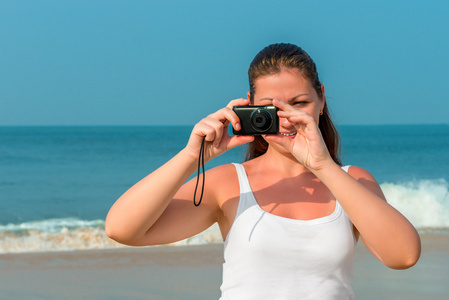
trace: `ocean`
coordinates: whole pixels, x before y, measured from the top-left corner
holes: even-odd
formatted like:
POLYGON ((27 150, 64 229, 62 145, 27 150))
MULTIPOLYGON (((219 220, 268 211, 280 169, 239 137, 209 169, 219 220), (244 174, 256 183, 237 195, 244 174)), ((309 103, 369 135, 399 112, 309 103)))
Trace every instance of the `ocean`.
MULTIPOLYGON (((168 160, 184 147, 189 137, 192 126, 168 127, 148 126, 144 127, 0 127, 0 253, 39 252, 124 247, 106 238, 104 231, 104 220, 110 207, 129 187, 168 160)), ((342 159, 344 164, 360 166, 370 171, 379 182, 389 202, 407 217, 422 234, 449 234, 449 125, 394 125, 388 126, 343 126, 339 128, 342 140, 342 159)), ((174 244, 174 246, 190 244, 221 243, 218 227, 214 226, 199 235, 174 244)), ((244 148, 236 148, 208 163, 206 169, 222 164, 242 161, 244 148)))

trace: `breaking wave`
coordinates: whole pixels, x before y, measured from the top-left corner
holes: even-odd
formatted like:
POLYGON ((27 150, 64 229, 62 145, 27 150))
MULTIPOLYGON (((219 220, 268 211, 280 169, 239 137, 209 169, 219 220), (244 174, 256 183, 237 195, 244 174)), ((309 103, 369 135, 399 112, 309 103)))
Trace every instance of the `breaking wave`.
MULTIPOLYGON (((0 225, 0 254, 5 253, 65 251, 127 247, 113 241, 107 237, 104 231, 104 220, 82 220, 74 218, 66 218, 64 219, 51 219, 14 224, 0 225)), ((449 233, 449 184, 443 179, 438 180, 425 180, 403 183, 382 183, 381 187, 389 202, 393 206, 406 216, 421 233, 449 233)), ((222 243, 222 238, 218 226, 215 224, 204 232, 185 240, 170 245, 174 246, 222 243)))
POLYGON ((385 183, 380 185, 389 203, 409 219, 412 224, 418 229, 422 231, 428 231, 432 232, 439 231, 447 231, 449 228, 449 185, 447 181, 443 179, 437 180, 422 180, 414 182, 409 182, 401 184, 385 183))
MULTIPOLYGON (((0 254, 9 253, 37 252, 103 249, 128 247, 112 240, 106 236, 104 229, 104 220, 85 221, 73 218, 65 219, 53 219, 16 224, 0 225, 0 254)), ((174 246, 220 243, 222 240, 218 227, 215 225, 200 234, 182 241, 170 244, 174 246)))

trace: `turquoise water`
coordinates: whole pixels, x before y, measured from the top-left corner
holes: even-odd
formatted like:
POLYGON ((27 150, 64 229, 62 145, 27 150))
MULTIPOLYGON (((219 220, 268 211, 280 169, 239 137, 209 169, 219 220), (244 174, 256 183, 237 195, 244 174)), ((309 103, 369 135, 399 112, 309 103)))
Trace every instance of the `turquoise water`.
MULTIPOLYGON (((104 218, 114 201, 133 184, 171 158, 187 143, 191 127, 0 127, 0 253, 8 241, 9 252, 19 251, 10 241, 32 240, 36 244, 42 244, 42 236, 72 233, 75 239, 77 235, 101 235, 104 218)), ((449 125, 409 125, 405 126, 341 126, 340 130, 342 139, 342 157, 344 164, 356 165, 366 168, 376 177, 388 198, 389 202, 406 215, 416 227, 426 230, 446 230, 449 226, 449 197, 448 193, 449 171, 449 125)), ((207 168, 226 163, 242 161, 243 149, 234 149, 208 163, 207 168)), ((107 247, 107 241, 98 241, 97 247, 107 247)), ((75 242, 69 249, 81 247, 75 242)), ((49 238, 49 248, 53 241, 49 238)))

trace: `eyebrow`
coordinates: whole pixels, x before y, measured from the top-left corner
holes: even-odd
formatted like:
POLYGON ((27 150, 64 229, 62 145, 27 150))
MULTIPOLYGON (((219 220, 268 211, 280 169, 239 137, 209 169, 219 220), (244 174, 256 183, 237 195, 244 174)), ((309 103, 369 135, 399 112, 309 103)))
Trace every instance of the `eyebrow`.
MULTIPOLYGON (((310 94, 304 93, 300 94, 299 94, 291 98, 290 98, 288 102, 292 102, 293 101, 297 98, 301 97, 302 96, 307 96, 310 94)), ((266 100, 272 101, 275 98, 266 97, 264 98, 259 99, 259 101, 266 100)))

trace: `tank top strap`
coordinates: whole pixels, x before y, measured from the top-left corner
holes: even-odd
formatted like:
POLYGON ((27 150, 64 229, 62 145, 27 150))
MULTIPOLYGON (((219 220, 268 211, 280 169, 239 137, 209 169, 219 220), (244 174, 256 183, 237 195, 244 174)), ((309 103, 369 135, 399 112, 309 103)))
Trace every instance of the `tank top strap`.
POLYGON ((347 174, 350 167, 350 165, 344 165, 346 166, 341 166, 341 169, 345 171, 347 174))
POLYGON ((233 164, 236 169, 238 177, 240 189, 240 194, 252 192, 249 182, 248 178, 247 177, 246 172, 242 164, 234 163, 233 164))
POLYGON ((252 192, 246 172, 242 164, 232 163, 235 167, 237 172, 240 189, 240 195, 239 202, 235 218, 236 219, 245 211, 249 208, 253 206, 257 206, 257 203, 252 192))
MULTIPOLYGON (((343 210, 338 200, 336 202, 336 206, 335 211, 338 211, 343 210)), ((350 167, 350 165, 344 165, 346 166, 341 166, 342 171, 343 169, 347 174, 350 167)))

